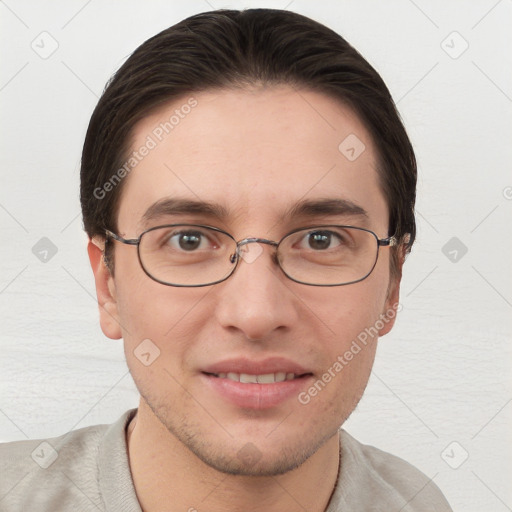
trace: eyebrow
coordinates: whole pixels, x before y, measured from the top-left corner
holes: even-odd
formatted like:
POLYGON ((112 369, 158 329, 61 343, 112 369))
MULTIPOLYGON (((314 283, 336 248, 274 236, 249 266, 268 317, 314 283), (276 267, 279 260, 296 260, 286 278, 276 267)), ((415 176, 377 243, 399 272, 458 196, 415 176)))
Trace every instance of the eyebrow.
POLYGON ((325 199, 311 200, 304 200, 292 206, 284 215, 289 218, 300 217, 312 217, 324 215, 333 216, 351 216, 360 217, 366 220, 369 216, 365 209, 353 202, 345 199, 330 198, 325 199))
MULTIPOLYGON (((151 221, 161 217, 175 215, 201 215, 209 217, 215 217, 224 222, 229 216, 229 211, 223 206, 217 203, 181 198, 165 198, 155 202, 146 210, 141 219, 141 224, 146 225, 151 221)), ((311 200, 303 200, 293 205, 281 217, 290 220, 296 217, 309 218, 321 216, 345 216, 360 217, 366 220, 368 218, 368 214, 365 209, 353 202, 345 199, 331 198, 311 200)))
POLYGON ((165 198, 155 202, 146 210, 141 219, 141 224, 146 224, 155 219, 163 216, 178 215, 195 214, 218 218, 222 220, 228 216, 228 210, 219 204, 210 202, 180 198, 165 198))

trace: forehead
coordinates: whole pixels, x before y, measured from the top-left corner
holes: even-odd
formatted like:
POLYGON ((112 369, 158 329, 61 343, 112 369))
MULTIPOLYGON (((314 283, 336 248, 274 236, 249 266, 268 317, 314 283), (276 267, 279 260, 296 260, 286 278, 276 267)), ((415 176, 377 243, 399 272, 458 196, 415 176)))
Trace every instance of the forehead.
POLYGON ((158 200, 175 197, 220 204, 233 222, 273 222, 304 199, 342 199, 360 206, 373 218, 387 220, 387 209, 378 182, 375 152, 372 141, 362 122, 349 107, 325 95, 307 90, 297 90, 287 85, 249 90, 230 90, 206 91, 179 99, 167 104, 138 123, 133 131, 131 152, 138 152, 136 164, 125 179, 120 203, 118 223, 121 230, 133 232, 141 227, 145 212, 158 200))

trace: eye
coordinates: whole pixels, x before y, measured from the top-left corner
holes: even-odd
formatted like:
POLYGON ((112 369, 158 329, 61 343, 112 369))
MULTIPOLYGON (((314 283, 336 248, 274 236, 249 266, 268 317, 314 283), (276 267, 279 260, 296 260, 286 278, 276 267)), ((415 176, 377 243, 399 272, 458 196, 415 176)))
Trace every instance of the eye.
POLYGON ((192 252, 198 249, 209 249, 216 246, 203 232, 194 230, 190 231, 180 231, 169 236, 166 240, 166 242, 171 248, 185 251, 192 252))
POLYGON ((307 233, 302 239, 299 244, 301 249, 311 249, 315 251, 319 251, 336 248, 343 244, 343 239, 338 233, 331 231, 324 230, 320 231, 315 231, 307 233))

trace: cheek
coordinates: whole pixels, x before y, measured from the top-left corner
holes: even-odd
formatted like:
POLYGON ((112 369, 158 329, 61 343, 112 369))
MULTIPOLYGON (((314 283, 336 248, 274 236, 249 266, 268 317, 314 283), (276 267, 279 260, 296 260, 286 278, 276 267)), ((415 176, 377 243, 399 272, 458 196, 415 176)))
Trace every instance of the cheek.
POLYGON ((364 293, 362 285, 359 293, 352 291, 343 297, 338 294, 337 301, 334 297, 325 304, 324 315, 331 331, 330 336, 317 340, 318 346, 313 352, 321 352, 322 370, 310 387, 299 397, 299 401, 326 424, 342 424, 354 409, 364 393, 371 371, 376 353, 377 339, 374 325, 379 316, 381 303, 373 294, 364 293))
MULTIPOLYGON (((318 341, 323 353, 323 366, 325 372, 322 381, 334 382, 332 388, 356 388, 365 386, 374 360, 378 332, 381 320, 381 315, 385 309, 387 285, 387 273, 376 272, 363 281, 346 287, 326 289, 323 305, 318 316, 321 322, 327 326, 329 334, 318 341)), ((331 398, 336 401, 336 396, 331 398)))
POLYGON ((384 311, 386 302, 387 290, 387 276, 374 271, 368 278, 361 282, 343 287, 327 289, 320 315, 330 329, 332 335, 330 344, 332 348, 342 349, 353 340, 362 332, 374 325, 384 311))
MULTIPOLYGON (((141 354, 150 353, 150 360, 157 355, 159 364, 171 368, 179 368, 182 364, 184 355, 191 346, 191 340, 197 338, 196 333, 200 331, 210 315, 205 311, 203 298, 209 292, 209 288, 179 288, 162 285, 149 278, 140 267, 135 253, 134 258, 116 262, 116 283, 118 315, 122 327, 126 359, 131 370, 140 367, 141 354)), ((142 362, 149 357, 144 356, 142 362)))

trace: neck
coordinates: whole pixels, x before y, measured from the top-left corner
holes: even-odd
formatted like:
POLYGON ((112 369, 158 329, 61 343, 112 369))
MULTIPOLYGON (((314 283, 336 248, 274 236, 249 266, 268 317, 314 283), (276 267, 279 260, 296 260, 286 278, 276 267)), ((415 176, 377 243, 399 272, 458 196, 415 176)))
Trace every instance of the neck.
POLYGON ((166 429, 154 415, 142 399, 137 414, 132 420, 127 431, 127 439, 130 467, 138 499, 144 512, 177 511, 201 512, 205 510, 212 512, 236 511, 302 512, 306 510, 313 512, 323 512, 327 507, 337 481, 339 466, 339 435, 333 436, 312 456, 301 466, 285 474, 274 476, 245 476, 224 474, 204 463, 166 429))

